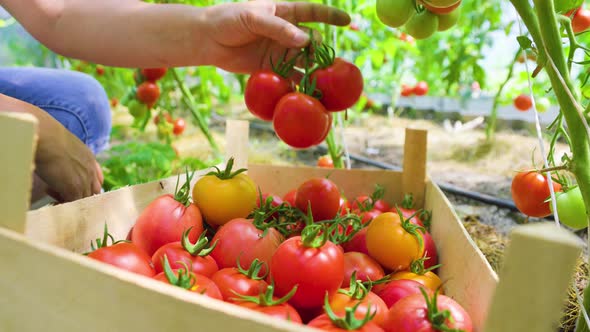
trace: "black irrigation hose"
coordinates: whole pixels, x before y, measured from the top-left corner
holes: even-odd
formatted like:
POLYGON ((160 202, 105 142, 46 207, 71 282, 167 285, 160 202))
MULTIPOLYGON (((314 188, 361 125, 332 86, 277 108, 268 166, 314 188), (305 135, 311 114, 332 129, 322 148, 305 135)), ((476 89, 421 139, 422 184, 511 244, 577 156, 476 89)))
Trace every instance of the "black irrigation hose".
MULTIPOLYGON (((437 183, 440 189, 451 194, 464 197, 473 200, 511 210, 517 212, 517 208, 512 200, 504 199, 481 193, 463 189, 446 183, 437 183)), ((378 161, 373 160, 369 158, 353 154, 349 154, 350 159, 359 162, 382 169, 401 171, 401 167, 378 161)), ((275 133, 274 132, 271 127, 260 123, 250 122, 250 128, 263 131, 275 133)), ((316 148, 323 153, 327 153, 327 147, 322 145, 321 145, 316 148)))

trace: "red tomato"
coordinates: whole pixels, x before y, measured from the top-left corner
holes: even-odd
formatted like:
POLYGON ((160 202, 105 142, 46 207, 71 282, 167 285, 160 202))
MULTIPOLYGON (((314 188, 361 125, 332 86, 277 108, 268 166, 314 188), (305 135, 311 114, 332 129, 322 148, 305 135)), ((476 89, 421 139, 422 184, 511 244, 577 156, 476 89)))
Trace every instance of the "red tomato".
POLYGON ((374 209, 378 210, 382 212, 388 212, 390 209, 390 207, 388 203, 381 199, 377 200, 376 200, 373 205, 374 209))
POLYGON ((412 96, 414 94, 414 90, 413 87, 408 86, 405 84, 403 84, 401 90, 401 96, 406 97, 412 96))
POLYGON ((150 257, 143 251, 133 243, 124 242, 120 242, 113 245, 99 248, 88 254, 88 257, 132 272, 150 277, 154 276, 156 272, 153 267, 150 257))
POLYGON ((339 205, 340 215, 342 216, 347 214, 351 211, 351 207, 350 203, 345 197, 341 196, 340 199, 340 207, 339 205))
POLYGON ((336 245, 328 241, 316 247, 305 242, 311 241, 307 231, 314 228, 309 226, 303 232, 302 236, 292 237, 281 244, 272 257, 270 264, 270 278, 275 281, 277 294, 283 296, 293 289, 293 287, 298 286, 296 293, 289 301, 295 308, 309 308, 320 307, 323 303, 327 292, 329 297, 334 294, 340 287, 344 273, 344 264, 343 251, 336 245))
POLYGON ((370 197, 366 195, 361 195, 354 199, 351 204, 351 209, 354 210, 368 211, 371 210, 373 205, 370 197))
POLYGON ((295 148, 307 148, 321 143, 325 138, 331 127, 332 119, 331 114, 327 112, 325 108, 317 99, 305 94, 294 92, 283 96, 277 104, 274 112, 273 121, 273 127, 278 137, 287 144, 295 148))
POLYGON ((248 270, 244 270, 241 266, 237 267, 227 268, 222 269, 215 273, 211 278, 213 282, 217 285, 221 293, 224 301, 235 302, 239 295, 248 296, 257 296, 265 292, 268 286, 267 282, 263 279, 265 275, 260 275, 260 270, 263 265, 257 260, 255 260, 248 270))
POLYGON ((422 284, 414 280, 404 279, 390 281, 384 284, 378 285, 373 288, 373 290, 384 302, 389 309, 396 303, 400 300, 408 296, 416 294, 421 294, 420 289, 424 289, 430 295, 434 294, 431 290, 422 284))
POLYGON ((348 109, 358 102, 362 94, 363 88, 363 78, 361 72, 357 66, 347 61, 337 57, 334 60, 333 64, 325 68, 320 68, 312 73, 311 79, 316 81, 316 87, 322 94, 320 101, 329 112, 342 111, 348 109))
POLYGON ((270 70, 263 70, 252 74, 248 79, 244 93, 246 106, 251 113, 261 119, 267 121, 272 121, 275 107, 281 98, 294 90, 289 80, 270 70))
POLYGON ((514 106, 520 111, 528 111, 532 106, 532 100, 530 96, 529 95, 521 94, 514 99, 514 106))
POLYGON ((583 8, 579 8, 575 13, 572 20, 572 27, 575 34, 580 33, 585 31, 589 29, 590 27, 590 10, 585 9, 583 8))
POLYGON ((353 23, 350 24, 349 27, 352 31, 359 31, 360 29, 358 25, 359 24, 357 24, 353 22, 353 23))
POLYGON ((180 269, 173 270, 174 277, 169 278, 164 271, 155 276, 154 279, 189 290, 192 292, 198 293, 215 299, 222 300, 222 297, 218 287, 216 285, 211 279, 202 275, 192 273, 186 274, 186 270, 180 269))
POLYGON ((116 107, 117 106, 119 101, 118 100, 118 99, 113 97, 112 99, 111 97, 111 105, 112 107, 116 107))
POLYGON ((376 261, 366 254, 359 252, 344 252, 344 276, 341 287, 346 287, 350 285, 350 280, 353 273, 356 272, 356 279, 362 281, 375 281, 384 278, 385 274, 383 268, 376 261))
POLYGON ((166 74, 167 70, 167 68, 143 68, 145 69, 141 69, 141 74, 146 80, 154 82, 160 79, 166 74))
POLYGON ((294 207, 296 206, 295 201, 296 201, 296 197, 297 189, 293 189, 283 196, 283 201, 287 203, 291 206, 294 207))
MULTIPOLYGON (((545 202, 546 199, 550 197, 550 193, 546 177, 539 173, 532 171, 528 172, 520 172, 513 178, 511 188, 512 197, 515 204, 519 211, 528 216, 533 217, 545 217, 551 214, 550 207, 550 202, 545 202)), ((555 192, 561 191, 561 185, 553 181, 553 188, 555 192)))
POLYGON ((328 155, 323 155, 325 156, 321 156, 318 158, 317 165, 318 167, 327 168, 334 168, 334 164, 330 156, 328 155))
MULTIPOLYGON (((262 201, 265 202, 270 196, 271 200, 271 205, 272 207, 276 207, 280 206, 283 202, 283 199, 276 195, 273 195, 265 193, 263 194, 262 195, 262 201)), ((258 196, 256 202, 258 208, 262 207, 261 206, 260 196, 258 196)))
POLYGON ((376 314, 370 321, 382 327, 388 314, 388 308, 384 301, 374 293, 370 291, 361 299, 355 298, 356 294, 346 294, 347 292, 351 292, 350 288, 345 288, 334 294, 329 301, 330 308, 335 312, 345 312, 346 308, 352 308, 358 305, 355 311, 355 316, 361 319, 369 314, 376 314))
MULTIPOLYGON (((212 240, 213 243, 218 242, 211 254, 218 264, 220 268, 237 267, 237 263, 238 257, 244 266, 250 266, 255 259, 257 259, 268 264, 276 250, 285 238, 274 228, 268 228, 265 236, 263 236, 264 230, 258 229, 250 219, 237 218, 232 220, 220 227, 212 240)), ((261 273, 267 273, 267 267, 263 265, 261 273)))
POLYGON ((443 322, 443 324, 435 325, 428 320, 428 306, 425 298, 423 294, 414 294, 406 297, 400 300, 390 308, 385 324, 385 332, 434 332, 444 330, 441 325, 447 326, 447 330, 452 329, 457 329, 466 332, 472 332, 473 330, 471 319, 466 311, 456 302, 452 299, 443 295, 438 295, 436 303, 437 312, 449 310, 450 317, 443 322))
POLYGON ((418 96, 422 96, 426 95, 429 89, 427 82, 421 81, 416 84, 413 89, 413 93, 418 96))
MULTIPOLYGON (((201 213, 199 209, 196 205, 189 203, 185 205, 188 200, 188 195, 181 197, 177 194, 176 199, 171 193, 157 198, 148 205, 142 212, 138 218, 132 232, 132 236, 133 242, 145 251, 148 255, 152 256, 156 250, 166 244, 173 242, 181 241, 183 234, 186 229, 192 228, 188 238, 193 242, 196 241, 199 236, 203 231, 203 225, 201 213)), ((190 186, 189 182, 186 183, 190 186)))
POLYGON ((366 244, 366 238, 367 228, 363 228, 356 234, 355 234, 351 240, 341 245, 345 252, 360 252, 369 255, 369 253, 366 244))
MULTIPOLYGON (((287 303, 283 303, 275 305, 261 305, 254 302, 246 301, 248 302, 236 302, 237 305, 256 311, 260 312, 273 317, 293 322, 294 323, 302 323, 302 320, 298 312, 291 305, 287 303)), ((278 298, 273 298, 274 302, 278 300, 278 298)))
POLYGON ((369 223, 372 220, 384 212, 374 209, 372 210, 364 212, 356 211, 354 212, 359 215, 360 215, 362 219, 362 223, 365 224, 369 223))
POLYGON ((159 273, 163 271, 163 260, 166 255, 172 269, 178 269, 183 267, 183 263, 187 265, 191 270, 191 272, 203 275, 210 278, 214 273, 218 271, 218 266, 215 260, 209 254, 212 248, 206 248, 208 242, 205 236, 206 232, 203 232, 196 244, 192 244, 188 238, 189 231, 186 231, 181 241, 169 243, 159 248, 154 254, 152 258, 156 272, 159 273))
POLYGON ((176 118, 178 119, 174 120, 173 127, 173 131, 174 135, 180 135, 184 132, 186 125, 186 123, 184 119, 182 118, 176 118))
MULTIPOLYGON (((351 331, 350 329, 342 328, 338 327, 327 314, 323 314, 310 321, 308 324, 309 327, 313 327, 324 331, 341 332, 351 331)), ((384 330, 376 324, 370 321, 364 325, 352 331, 365 332, 383 332, 384 330)), ((344 318, 344 312, 337 316, 342 319, 344 318)))
POLYGON ((97 65, 96 68, 96 73, 99 77, 100 76, 104 75, 105 71, 104 67, 103 67, 99 65, 97 65))
POLYGON ((438 265, 438 258, 437 249, 434 241, 430 233, 426 231, 422 231, 422 235, 424 242, 424 256, 429 258, 424 261, 424 268, 428 269, 433 266, 438 265))
POLYGON ((137 88, 137 93, 136 91, 137 98, 140 102, 149 106, 150 107, 154 105, 160 95, 160 90, 158 84, 151 82, 147 81, 140 84, 137 88))
POLYGON ((306 181, 298 187, 296 195, 296 207, 302 211, 307 213, 310 206, 314 221, 332 220, 337 215, 340 205, 340 200, 341 196, 338 188, 335 183, 328 179, 324 178, 313 178, 306 181))

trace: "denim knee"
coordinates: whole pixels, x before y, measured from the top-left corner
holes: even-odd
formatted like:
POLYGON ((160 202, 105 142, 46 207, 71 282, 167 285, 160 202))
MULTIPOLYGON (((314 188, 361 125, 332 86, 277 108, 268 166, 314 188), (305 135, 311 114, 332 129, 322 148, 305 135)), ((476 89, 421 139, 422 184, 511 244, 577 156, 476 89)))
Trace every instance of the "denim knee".
POLYGON ((63 125, 89 147, 95 154, 108 147, 111 127, 111 114, 109 100, 101 84, 92 77, 88 75, 72 71, 43 68, 0 68, 0 92, 42 108, 63 125))

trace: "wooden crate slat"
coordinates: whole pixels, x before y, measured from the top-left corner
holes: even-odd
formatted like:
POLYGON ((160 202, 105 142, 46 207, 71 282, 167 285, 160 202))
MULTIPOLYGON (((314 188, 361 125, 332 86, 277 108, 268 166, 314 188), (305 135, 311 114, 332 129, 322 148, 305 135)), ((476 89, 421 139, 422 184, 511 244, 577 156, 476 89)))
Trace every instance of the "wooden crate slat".
POLYGON ((559 228, 553 223, 546 222, 519 226, 512 231, 509 245, 506 250, 504 261, 500 275, 500 281, 497 287, 485 326, 484 332, 520 332, 524 331, 547 332, 553 332, 557 330, 558 324, 567 295, 567 289, 572 279, 574 268, 583 246, 582 240, 567 230, 559 228))
POLYGON ((24 232, 25 226, 26 213, 30 205, 32 182, 32 176, 34 168, 34 153, 36 146, 37 119, 32 115, 21 113, 15 113, 1 112, 0 117, 0 164, 4 170, 0 174, 0 182, 3 188, 0 192, 0 226, 20 232, 24 232))
POLYGON ((279 320, 226 303, 208 298, 149 278, 139 276, 61 249, 41 243, 35 243, 21 235, 6 229, 0 229, 0 262, 4 268, 0 280, 0 331, 13 332, 36 332, 41 331, 80 332, 120 332, 136 331, 149 332, 176 331, 316 331, 304 327, 279 320))
POLYGON ((470 314, 477 331, 481 332, 498 278, 482 253, 466 231, 445 195, 435 184, 429 181, 426 188, 425 209, 432 211, 433 217, 431 232, 438 250, 439 262, 442 266, 439 270, 439 276, 444 284, 446 294, 458 301, 470 314))
POLYGON ((423 207, 424 202, 426 174, 427 154, 427 133, 425 130, 411 129, 409 128, 405 130, 405 137, 403 163, 403 170, 402 185, 404 194, 412 194, 414 203, 416 208, 423 207))

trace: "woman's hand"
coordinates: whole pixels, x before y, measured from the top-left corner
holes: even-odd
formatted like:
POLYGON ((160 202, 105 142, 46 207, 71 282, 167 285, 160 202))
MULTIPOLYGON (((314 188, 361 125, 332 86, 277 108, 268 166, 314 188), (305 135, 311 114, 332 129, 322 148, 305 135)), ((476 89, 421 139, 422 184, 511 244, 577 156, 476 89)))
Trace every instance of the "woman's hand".
POLYGON ((303 2, 275 2, 264 0, 258 0, 241 3, 230 3, 212 6, 205 9, 203 13, 205 18, 205 31, 200 31, 212 41, 205 46, 210 47, 205 51, 212 57, 206 62, 228 71, 242 73, 250 73, 256 70, 270 66, 270 55, 275 59, 283 56, 286 50, 302 48, 309 43, 309 32, 296 26, 300 22, 320 22, 340 26, 344 26, 350 24, 350 18, 347 13, 338 9, 320 4, 303 2))

